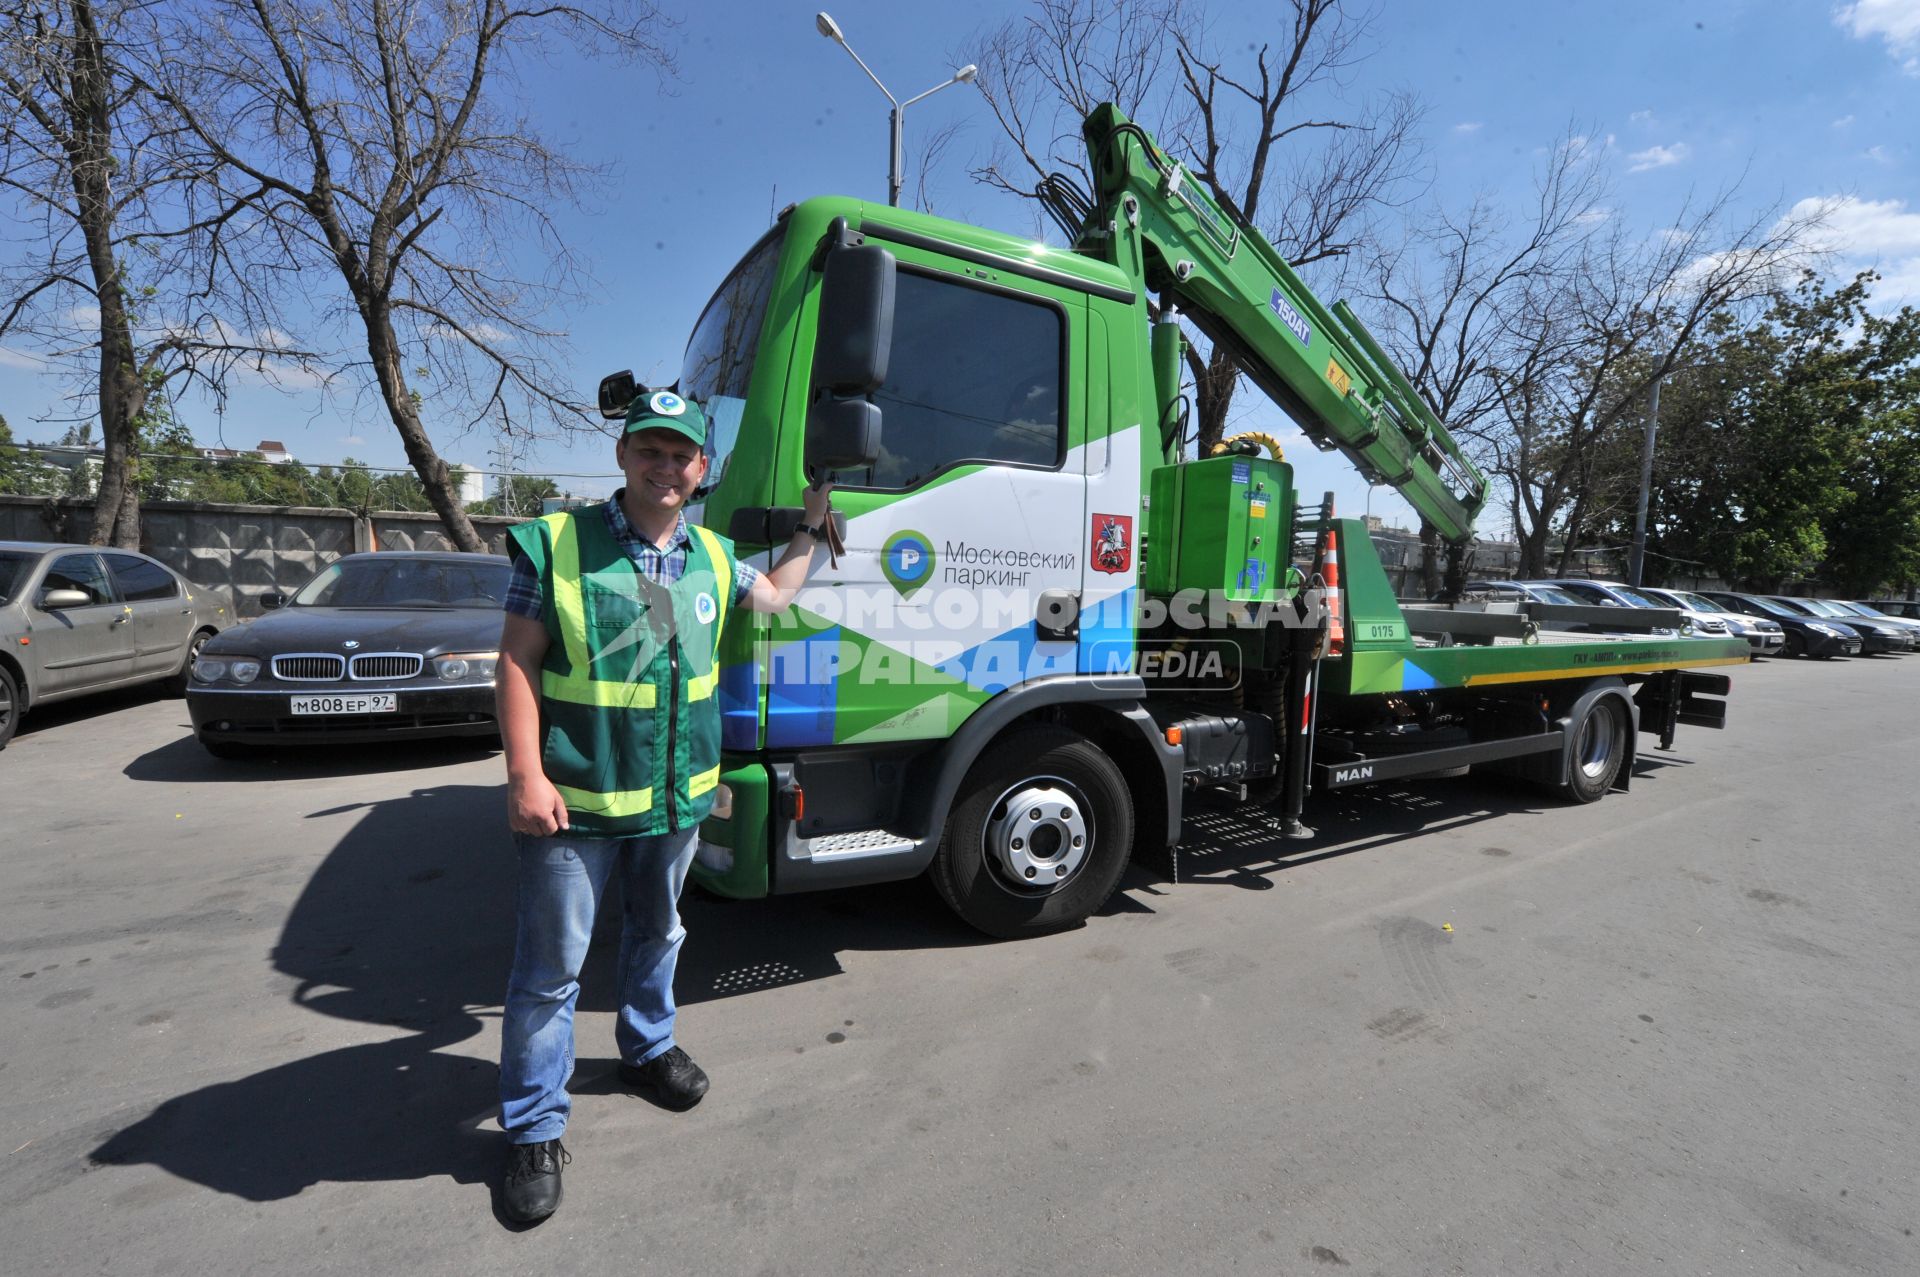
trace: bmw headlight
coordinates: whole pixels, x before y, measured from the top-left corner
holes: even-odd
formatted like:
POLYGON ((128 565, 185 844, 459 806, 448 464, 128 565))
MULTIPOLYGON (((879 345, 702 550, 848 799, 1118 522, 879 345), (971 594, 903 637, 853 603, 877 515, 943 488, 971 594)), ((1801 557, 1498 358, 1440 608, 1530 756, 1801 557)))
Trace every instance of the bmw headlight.
POLYGON ((256 680, 262 671, 262 664, 258 659, 225 657, 224 658, 202 657, 196 659, 191 672, 195 682, 210 684, 227 678, 239 684, 247 684, 256 680))
POLYGON ((493 680, 499 656, 497 651, 486 652, 452 653, 434 658, 433 665, 437 676, 446 681, 479 680, 493 680))

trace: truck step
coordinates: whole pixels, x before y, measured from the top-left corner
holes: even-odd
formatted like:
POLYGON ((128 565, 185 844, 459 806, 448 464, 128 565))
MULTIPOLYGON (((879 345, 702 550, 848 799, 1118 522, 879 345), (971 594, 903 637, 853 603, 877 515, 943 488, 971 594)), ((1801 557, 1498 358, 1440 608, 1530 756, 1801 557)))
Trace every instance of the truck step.
POLYGON ((822 835, 805 840, 810 858, 816 861, 845 857, 863 857, 911 851, 915 844, 915 839, 884 829, 870 829, 822 835))

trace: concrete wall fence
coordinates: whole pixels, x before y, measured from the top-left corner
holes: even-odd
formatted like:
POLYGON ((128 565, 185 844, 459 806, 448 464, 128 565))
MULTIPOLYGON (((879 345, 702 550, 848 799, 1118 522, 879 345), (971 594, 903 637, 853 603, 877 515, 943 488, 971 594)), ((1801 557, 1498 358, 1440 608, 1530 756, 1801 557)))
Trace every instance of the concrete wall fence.
MULTIPOLYGON (((268 591, 293 589, 345 554, 374 550, 453 550, 436 515, 405 512, 358 513, 336 509, 173 502, 143 502, 142 551, 180 572, 194 587, 231 597, 239 617, 260 615, 259 597, 268 591)), ((85 541, 92 524, 92 502, 0 495, 0 540, 39 542, 85 541)), ((474 526, 493 552, 504 553, 506 529, 521 520, 473 515, 474 526)))
MULTIPOLYGON (((403 512, 359 513, 337 509, 178 502, 143 502, 142 551, 171 566, 195 586, 228 595, 242 618, 260 614, 259 595, 274 590, 290 590, 345 554, 375 550, 453 550, 435 514, 403 512)), ((91 502, 0 494, 0 541, 84 541, 93 521, 91 502)), ((1390 581, 1401 599, 1419 599, 1421 548, 1417 537, 1382 529, 1372 539, 1390 581)), ((1476 548, 1470 572, 1477 578, 1511 578, 1518 569, 1518 547, 1510 543, 1482 542, 1476 548)), ((1582 551, 1578 575, 1617 580, 1626 578, 1625 555, 1615 550, 1582 551)), ((521 520, 494 516, 472 516, 472 523, 494 553, 504 553, 506 529, 521 520)), ((1716 577, 1670 574, 1669 583, 1681 589, 1725 588, 1716 577)), ((1801 586, 1794 593, 1832 593, 1801 586)))

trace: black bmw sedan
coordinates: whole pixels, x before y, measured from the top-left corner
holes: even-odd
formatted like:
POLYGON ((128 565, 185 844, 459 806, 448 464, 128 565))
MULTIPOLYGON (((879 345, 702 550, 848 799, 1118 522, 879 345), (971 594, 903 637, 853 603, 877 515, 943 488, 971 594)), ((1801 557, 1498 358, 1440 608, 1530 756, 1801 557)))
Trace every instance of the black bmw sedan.
POLYGON ((240 757, 251 747, 291 744, 343 743, 436 736, 495 736, 494 678, 510 564, 501 556, 448 553, 382 552, 347 556, 322 571, 290 597, 266 594, 267 615, 223 632, 201 649, 193 665, 187 697, 196 736, 217 757, 240 757))

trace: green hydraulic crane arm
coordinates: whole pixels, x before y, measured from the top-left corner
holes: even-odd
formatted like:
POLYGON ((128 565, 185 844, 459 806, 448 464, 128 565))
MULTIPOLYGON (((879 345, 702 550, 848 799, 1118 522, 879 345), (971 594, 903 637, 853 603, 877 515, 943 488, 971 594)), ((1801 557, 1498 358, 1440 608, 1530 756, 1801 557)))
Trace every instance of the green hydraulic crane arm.
POLYGON ((1341 450, 1369 482, 1392 485, 1447 541, 1465 541, 1487 497, 1486 480, 1344 302, 1326 309, 1262 235, 1226 214, 1203 187, 1112 104, 1097 107, 1083 125, 1096 185, 1093 213, 1076 247, 1132 271, 1143 285, 1177 306, 1215 345, 1230 352, 1245 374, 1292 417, 1319 447, 1341 450))

